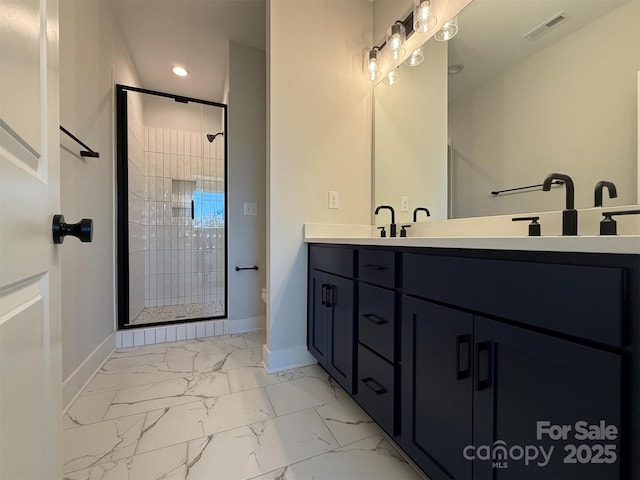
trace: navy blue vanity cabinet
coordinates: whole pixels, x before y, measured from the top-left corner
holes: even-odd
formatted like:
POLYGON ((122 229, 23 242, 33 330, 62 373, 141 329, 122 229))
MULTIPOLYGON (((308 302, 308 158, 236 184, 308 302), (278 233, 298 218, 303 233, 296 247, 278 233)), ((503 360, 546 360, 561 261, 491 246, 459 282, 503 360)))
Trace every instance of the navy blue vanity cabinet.
POLYGON ((472 423, 473 365, 472 360, 473 338, 473 315, 444 307, 426 301, 403 297, 402 387, 401 400, 402 429, 401 446, 411 457, 432 479, 443 478, 460 478, 467 479, 472 477, 472 462, 462 459, 462 452, 465 446, 472 444, 472 423))
POLYGON ((399 433, 398 408, 398 399, 399 391, 397 386, 399 351, 397 344, 399 338, 397 334, 396 283, 396 274, 399 269, 396 264, 396 252, 388 250, 360 249, 358 255, 358 346, 356 392, 354 397, 380 426, 392 437, 399 433))
POLYGON ((401 446, 430 478, 514 479, 614 479, 624 477, 628 463, 628 432, 624 408, 624 352, 616 346, 626 341, 617 334, 624 329, 625 293, 623 269, 597 266, 552 264, 425 255, 405 255, 402 318, 401 446), (606 429, 610 438, 585 438, 581 435, 588 430, 601 432, 606 429), (549 280, 554 274, 566 276, 562 291, 554 291, 555 280, 549 280), (564 291, 571 303, 554 309, 554 301, 561 299, 564 291), (496 285, 511 293, 520 292, 516 298, 506 298, 496 289, 496 285), (575 302, 580 293, 575 288, 598 297, 575 302), (579 321, 584 323, 583 338, 567 335, 575 333, 579 321), (550 311, 547 318, 531 318, 533 312, 550 311), (518 454, 526 449, 537 458, 526 460, 518 454), (520 303, 524 300, 537 301, 536 305, 527 309, 520 303), (559 429, 564 429, 566 437, 557 437, 559 429), (542 449, 551 453, 545 462, 542 449), (565 313, 569 318, 558 317, 558 310, 565 313), (600 344, 590 341, 599 334, 600 344), (600 304, 605 301, 607 315, 600 304))
POLYGON ((353 394, 353 378, 355 355, 355 340, 354 336, 355 310, 354 306, 355 294, 353 275, 354 267, 354 251, 350 248, 338 248, 318 246, 309 246, 309 258, 307 338, 309 351, 315 356, 318 361, 349 394, 353 394))

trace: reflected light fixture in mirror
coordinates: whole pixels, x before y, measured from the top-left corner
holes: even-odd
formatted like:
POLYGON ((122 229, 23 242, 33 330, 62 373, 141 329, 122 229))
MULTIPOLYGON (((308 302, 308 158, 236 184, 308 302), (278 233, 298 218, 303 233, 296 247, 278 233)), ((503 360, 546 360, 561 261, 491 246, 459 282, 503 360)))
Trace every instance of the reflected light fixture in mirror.
POLYGON ((381 74, 378 65, 378 59, 379 51, 378 47, 374 47, 367 52, 365 64, 365 73, 372 82, 380 78, 381 74))
POLYGON ((415 50, 412 53, 405 61, 404 64, 410 67, 412 67, 420 65, 424 60, 423 48, 421 47, 420 47, 415 50))
POLYGON ((451 20, 447 21, 439 31, 434 34, 434 39, 440 41, 448 41, 456 35, 458 31, 458 20, 456 15, 451 20))
POLYGON ((437 18, 433 13, 431 5, 431 0, 415 0, 413 16, 414 22, 414 31, 425 33, 433 29, 437 23, 437 18))
POLYGON ((405 55, 406 51, 404 45, 406 38, 406 31, 404 26, 401 21, 397 21, 388 29, 386 41, 386 48, 388 48, 389 54, 394 61, 399 59, 405 55))
POLYGON ((393 70, 384 78, 383 83, 390 86, 394 85, 398 83, 400 79, 399 75, 398 68, 396 68, 393 70))

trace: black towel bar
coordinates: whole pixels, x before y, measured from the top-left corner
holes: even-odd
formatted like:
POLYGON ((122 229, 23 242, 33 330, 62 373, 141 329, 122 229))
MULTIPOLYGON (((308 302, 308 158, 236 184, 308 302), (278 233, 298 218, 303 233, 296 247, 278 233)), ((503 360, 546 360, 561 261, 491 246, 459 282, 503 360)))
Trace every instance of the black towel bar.
POLYGON ((60 126, 60 130, 71 138, 87 150, 80 150, 80 155, 83 157, 99 158, 100 154, 89 147, 74 135, 61 125, 60 126))
POLYGON ((256 265, 249 267, 242 267, 236 266, 235 269, 236 271, 247 270, 259 270, 259 267, 256 265))
MULTIPOLYGON (((495 191, 491 191, 492 196, 493 195, 498 195, 502 193, 534 188, 541 187, 544 185, 542 184, 534 184, 536 185, 531 185, 519 187, 508 189, 495 191)), ((564 183, 565 182, 559 181, 555 181, 551 183, 553 184, 551 185, 563 185, 564 183)))

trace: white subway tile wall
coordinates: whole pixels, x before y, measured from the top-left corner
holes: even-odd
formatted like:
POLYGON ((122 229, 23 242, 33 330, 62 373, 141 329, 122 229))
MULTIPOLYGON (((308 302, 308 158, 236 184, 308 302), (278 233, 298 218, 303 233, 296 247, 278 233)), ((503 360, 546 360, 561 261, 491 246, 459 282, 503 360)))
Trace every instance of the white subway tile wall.
MULTIPOLYGON (((225 224, 224 213, 225 181, 224 137, 219 136, 211 143, 200 133, 143 126, 137 115, 129 115, 129 201, 130 323, 140 323, 187 318, 220 316, 224 314, 225 286, 225 224), (184 305, 184 309, 161 309, 156 307, 184 305), (191 200, 195 201, 195 218, 191 219, 191 200)), ((130 99, 130 112, 135 111, 130 99)))

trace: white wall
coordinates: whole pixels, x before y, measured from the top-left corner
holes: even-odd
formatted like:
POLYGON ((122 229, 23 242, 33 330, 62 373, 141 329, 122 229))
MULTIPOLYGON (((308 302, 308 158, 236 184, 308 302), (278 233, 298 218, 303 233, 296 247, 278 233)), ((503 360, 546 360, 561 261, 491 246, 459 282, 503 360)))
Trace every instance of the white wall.
POLYGON ((307 251, 303 241, 303 223, 308 222, 331 223, 371 223, 371 83, 363 76, 363 53, 371 46, 372 6, 369 1, 271 0, 267 5, 267 36, 268 52, 267 71, 268 203, 268 275, 269 301, 267 309, 267 343, 263 358, 268 370, 273 371, 313 361, 306 349, 306 289, 307 251), (328 210, 328 190, 338 191, 340 195, 340 209, 328 210))
POLYGON ((261 298, 261 290, 266 284, 266 116, 265 51, 246 46, 231 41, 229 45, 228 156, 228 204, 229 212, 228 233, 229 237, 228 254, 229 262, 228 283, 230 331, 234 332, 252 328, 264 328, 266 307, 261 298), (258 216, 244 216, 244 202, 257 203, 258 216), (235 271, 234 266, 250 266, 259 265, 260 270, 235 271))
POLYGON ((127 50, 122 41, 107 2, 82 2, 62 1, 60 5, 60 77, 61 123, 91 147, 100 152, 100 159, 80 159, 78 146, 61 134, 61 210, 67 221, 74 222, 82 218, 94 218, 94 243, 81 243, 73 238, 67 239, 61 249, 63 370, 63 404, 67 405, 89 377, 112 350, 115 312, 114 273, 115 264, 114 247, 114 170, 113 69, 123 83, 137 85, 138 81, 127 50))
POLYGON ((637 72, 640 68, 640 2, 632 1, 509 69, 485 84, 450 103, 450 134, 453 138, 453 195, 454 217, 460 217, 562 209, 564 205, 564 188, 555 188, 549 193, 538 192, 494 197, 489 194, 492 190, 541 183, 549 172, 569 173, 576 185, 576 206, 585 208, 593 205, 593 189, 598 180, 612 180, 617 186, 618 198, 614 200, 605 199, 605 205, 637 204, 636 190, 637 168, 637 116, 636 112, 637 72))
MULTIPOLYGON (((379 84, 374 88, 375 128, 375 205, 393 205, 397 223, 412 222, 412 213, 415 207, 427 207, 434 219, 447 219, 447 126, 444 120, 447 115, 447 42, 432 41, 424 45, 424 60, 422 64, 412 67, 401 65, 398 70, 400 81, 393 85, 379 84), (409 198, 409 212, 400 212, 401 195, 409 198)), ((375 219, 376 225, 390 224, 389 212, 382 212, 375 219)))

